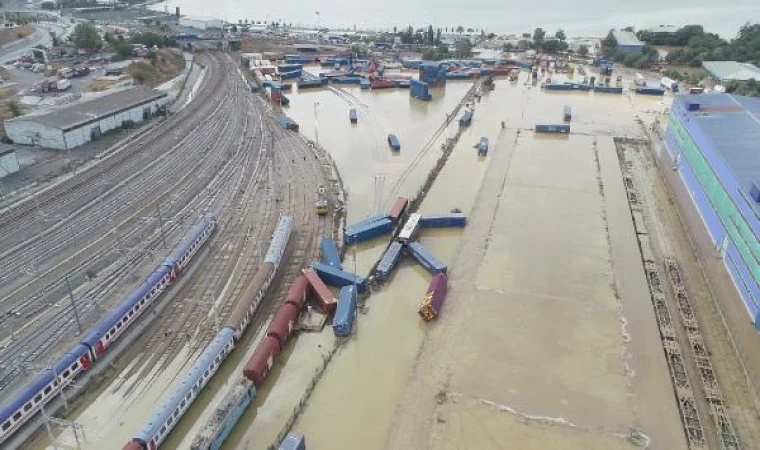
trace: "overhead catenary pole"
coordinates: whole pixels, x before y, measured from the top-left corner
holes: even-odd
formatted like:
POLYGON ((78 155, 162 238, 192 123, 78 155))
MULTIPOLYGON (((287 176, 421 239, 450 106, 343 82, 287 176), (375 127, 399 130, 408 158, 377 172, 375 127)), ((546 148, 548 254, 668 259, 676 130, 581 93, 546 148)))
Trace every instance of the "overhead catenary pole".
POLYGON ((74 296, 69 281, 68 276, 65 276, 64 278, 71 302, 72 308, 77 326, 78 330, 77 336, 82 334, 82 329, 74 296))
POLYGON ((156 206, 158 219, 159 221, 161 235, 161 239, 164 245, 165 248, 167 245, 166 239, 164 231, 164 226, 161 213, 160 204, 161 203, 157 203, 156 206))

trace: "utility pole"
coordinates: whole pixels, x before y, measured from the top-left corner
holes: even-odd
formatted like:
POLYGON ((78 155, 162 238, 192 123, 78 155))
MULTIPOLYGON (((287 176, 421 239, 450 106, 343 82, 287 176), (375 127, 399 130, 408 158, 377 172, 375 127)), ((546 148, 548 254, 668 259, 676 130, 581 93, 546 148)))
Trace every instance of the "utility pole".
POLYGON ((160 204, 161 203, 157 203, 156 206, 158 219, 159 221, 161 235, 161 239, 164 245, 164 247, 167 247, 167 244, 164 231, 164 227, 161 213, 160 204))
POLYGON ((315 140, 318 147, 319 147, 318 125, 318 110, 317 108, 320 103, 318 102, 314 102, 314 107, 315 127, 315 140))
POLYGON ((77 335, 82 335, 82 329, 78 312, 76 305, 74 296, 69 281, 68 276, 65 276, 64 278, 66 286, 68 290, 71 302, 72 307, 76 322, 78 330, 77 335))

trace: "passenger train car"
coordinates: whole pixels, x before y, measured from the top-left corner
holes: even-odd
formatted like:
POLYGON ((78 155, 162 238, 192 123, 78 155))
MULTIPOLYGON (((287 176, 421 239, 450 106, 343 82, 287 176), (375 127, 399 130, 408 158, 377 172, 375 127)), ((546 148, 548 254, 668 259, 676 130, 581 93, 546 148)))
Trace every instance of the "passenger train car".
POLYGON ((140 432, 135 435, 133 439, 124 446, 122 450, 154 450, 160 446, 195 399, 231 351, 252 317, 275 275, 280 263, 290 236, 292 220, 284 215, 279 221, 272 238, 271 243, 261 266, 237 302, 221 330, 201 354, 184 377, 182 381, 162 403, 140 432))
POLYGON ((164 291, 179 277, 183 270, 215 229, 217 219, 212 215, 206 215, 197 224, 192 227, 185 238, 162 263, 135 291, 106 317, 97 324, 84 339, 55 364, 40 375, 28 386, 0 409, 0 445, 4 442, 38 412, 42 407, 56 396, 83 372, 89 370, 92 364, 104 356, 108 349, 141 314, 151 306, 156 299, 164 291))

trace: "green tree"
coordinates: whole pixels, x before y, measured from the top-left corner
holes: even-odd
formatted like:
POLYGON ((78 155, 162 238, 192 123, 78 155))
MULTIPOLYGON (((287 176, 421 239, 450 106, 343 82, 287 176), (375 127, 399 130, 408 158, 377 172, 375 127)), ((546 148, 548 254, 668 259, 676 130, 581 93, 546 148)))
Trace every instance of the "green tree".
POLYGON ((231 28, 231 32, 236 33, 238 32, 238 28, 237 26, 233 24, 231 28))
POLYGON ((15 101, 12 101, 8 103, 8 108, 11 113, 14 117, 18 117, 22 115, 23 113, 19 104, 15 101))
POLYGON ((433 28, 432 25, 429 25, 426 35, 426 43, 429 45, 433 45, 435 41, 435 33, 433 28))
POLYGON ((617 43, 612 30, 610 30, 606 38, 602 42, 602 51, 605 56, 610 56, 614 55, 616 51, 617 43))
POLYGON ((535 28, 533 35, 533 47, 539 51, 543 49, 545 38, 546 32, 541 28, 535 28))
POLYGON ((128 43, 122 40, 117 40, 113 43, 112 47, 120 59, 124 59, 132 56, 132 46, 128 43))
POLYGON ((97 29, 92 23, 85 22, 76 25, 75 29, 71 35, 71 39, 77 47, 81 49, 96 50, 101 49, 102 41, 97 29))
POLYGON ((587 45, 586 44, 582 44, 579 46, 578 53, 579 55, 583 57, 587 56, 589 52, 589 49, 587 45))
POLYGON ((512 51, 514 49, 514 45, 510 42, 506 42, 503 47, 503 51, 508 52, 512 51))
POLYGON ((435 43, 436 45, 440 45, 442 41, 442 30, 439 28, 438 27, 435 41, 435 43))
POLYGON ((567 40, 566 39, 566 35, 564 31, 565 30, 560 29, 556 31, 555 36, 558 40, 563 41, 567 40))
POLYGON ((462 33, 464 32, 464 27, 460 25, 458 27, 457 25, 456 32, 461 34, 462 33))
POLYGON ((543 43, 542 50, 547 53, 556 53, 560 51, 561 47, 560 42, 561 44, 561 41, 554 39, 550 39, 543 43))
POLYGON ((455 51, 454 56, 457 58, 468 58, 472 56, 472 50, 473 46, 469 39, 461 39, 455 43, 455 51))

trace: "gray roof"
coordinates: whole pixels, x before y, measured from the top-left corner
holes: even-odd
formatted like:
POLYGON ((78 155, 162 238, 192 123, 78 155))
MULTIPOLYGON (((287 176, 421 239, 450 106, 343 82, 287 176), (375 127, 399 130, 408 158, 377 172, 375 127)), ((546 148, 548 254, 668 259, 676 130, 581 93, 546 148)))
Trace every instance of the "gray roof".
POLYGON ((753 78, 760 82, 760 69, 749 63, 742 63, 734 61, 706 61, 702 63, 702 67, 721 82, 726 80, 747 81, 753 78))
POLYGON ((613 35, 616 40, 618 45, 625 46, 642 46, 645 44, 637 38, 633 32, 625 31, 614 30, 613 35))
POLYGON ((669 33, 673 34, 677 32, 680 28, 678 26, 670 25, 660 25, 644 30, 650 32, 655 33, 669 33))
MULTIPOLYGON (((741 185, 746 195, 750 192, 752 184, 760 185, 760 148, 757 144, 760 140, 760 98, 747 97, 728 94, 704 94, 702 95, 687 95, 677 96, 675 100, 686 106, 686 103, 700 103, 700 110, 693 112, 689 112, 689 120, 698 127, 705 137, 709 141, 741 185)), ((760 210, 759 206, 756 202, 751 202, 756 210, 760 210)))
POLYGON ((140 86, 135 86, 130 88, 95 98, 63 106, 58 108, 36 112, 6 121, 7 122, 34 121, 52 127, 67 131, 97 120, 104 118, 166 96, 167 93, 140 86))

